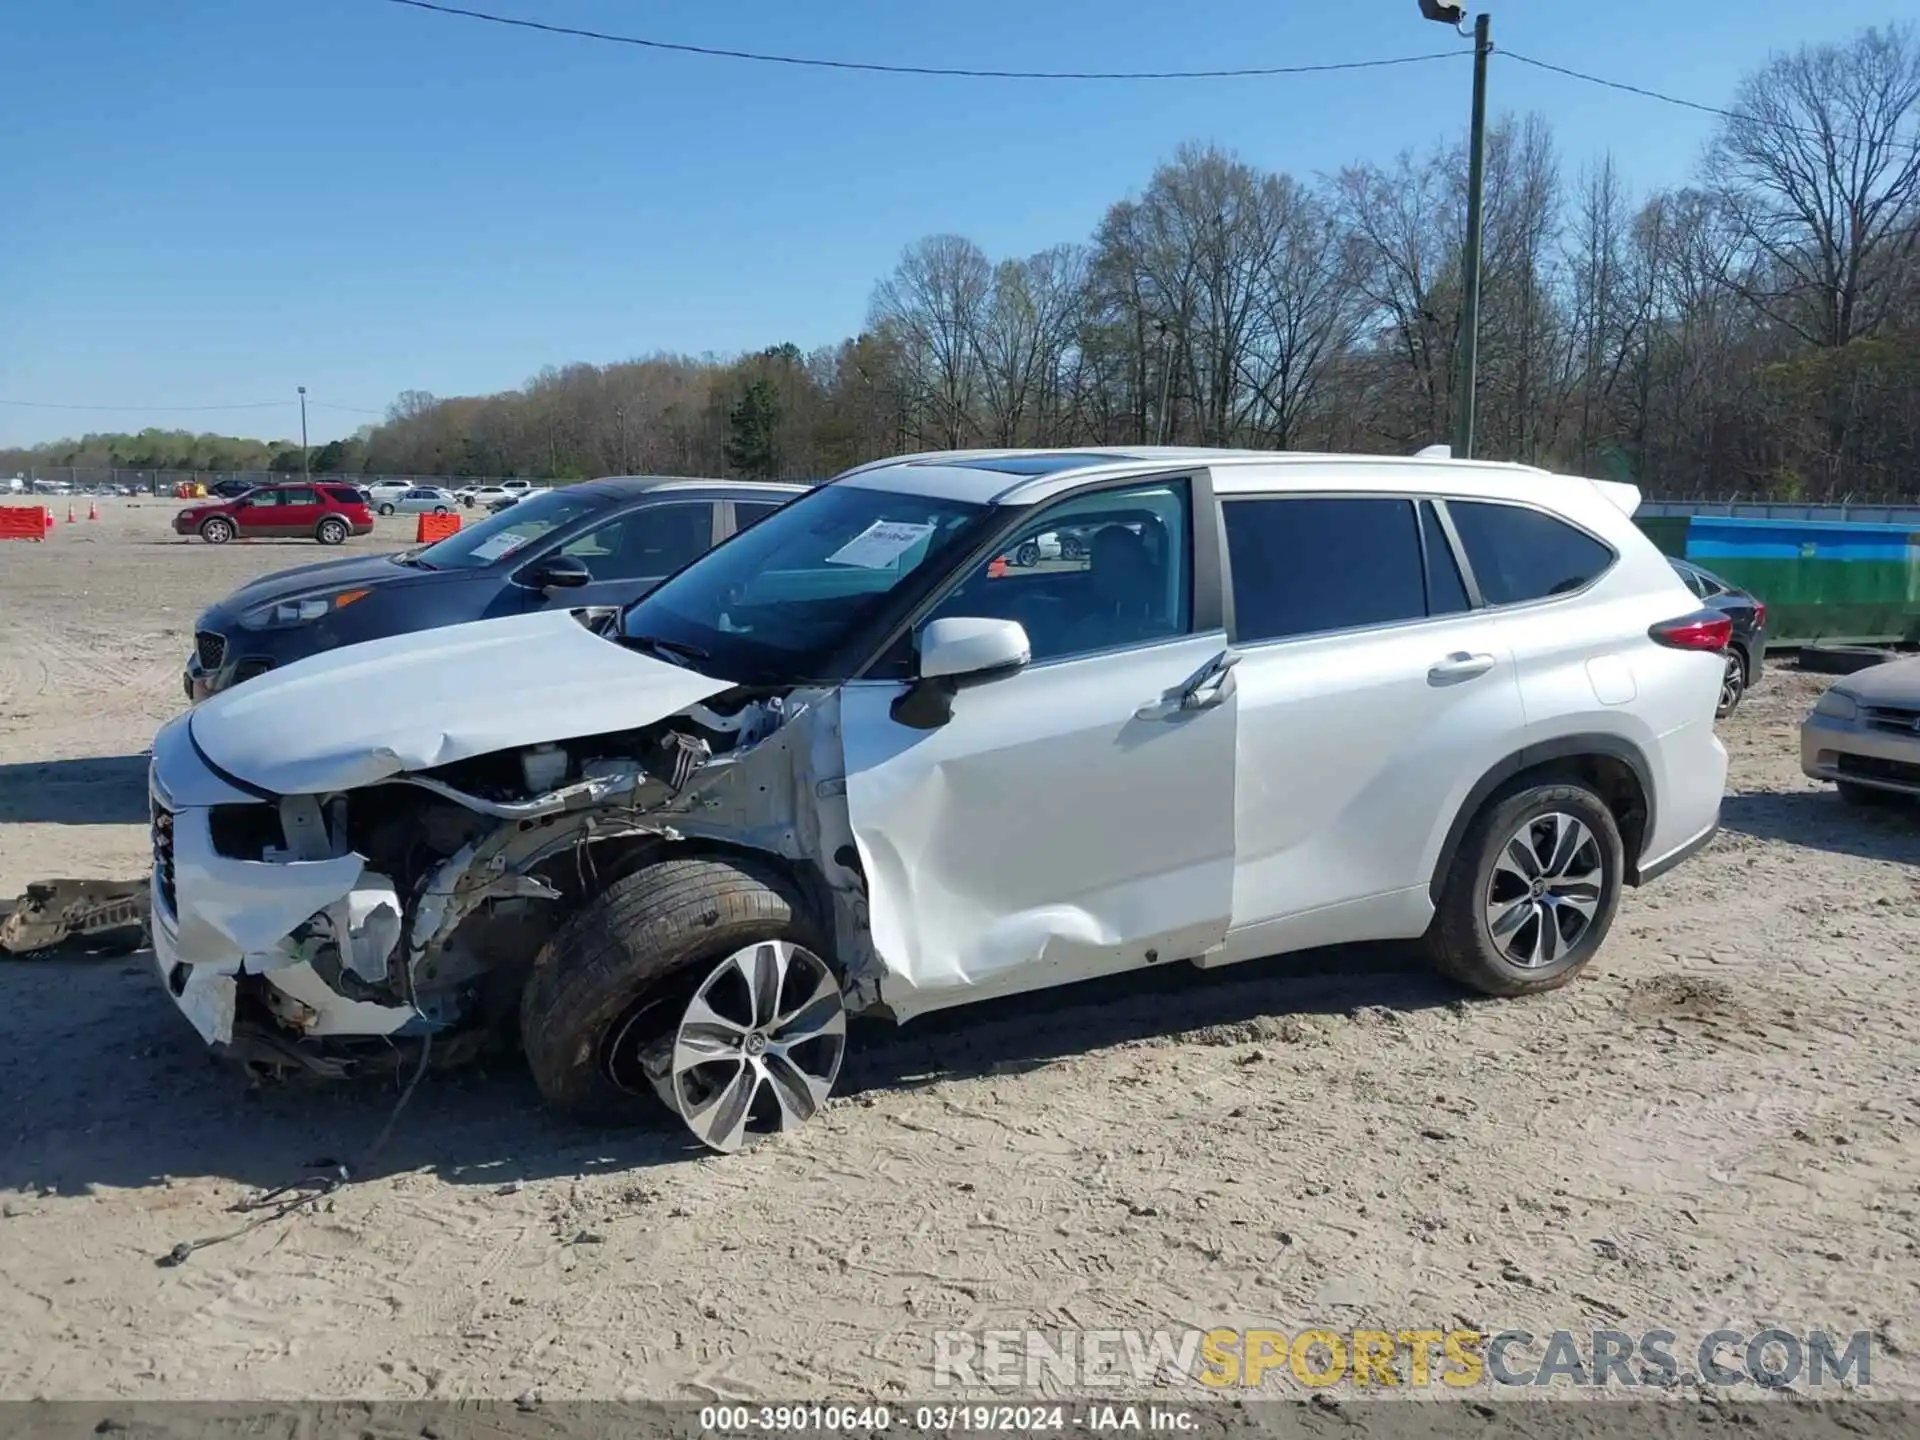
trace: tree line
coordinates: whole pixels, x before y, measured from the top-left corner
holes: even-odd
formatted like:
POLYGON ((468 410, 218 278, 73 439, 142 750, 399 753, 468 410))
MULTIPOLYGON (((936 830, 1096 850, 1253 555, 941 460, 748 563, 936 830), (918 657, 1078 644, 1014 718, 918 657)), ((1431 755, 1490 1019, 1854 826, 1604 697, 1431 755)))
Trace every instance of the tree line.
MULTIPOLYGON (((920 240, 876 286, 861 334, 807 354, 789 343, 727 362, 670 355, 545 370, 519 390, 476 398, 403 393, 385 419, 329 451, 327 470, 569 477, 625 472, 813 478, 886 454, 941 447, 1166 443, 1402 453, 1448 439, 1455 404, 1466 164, 1464 145, 1445 145, 1308 179, 1256 168, 1220 146, 1187 145, 1157 168, 1140 194, 1112 205, 1090 238, 998 260, 958 234, 920 240)), ((1651 494, 1816 499, 1909 497, 1920 490, 1920 33, 1909 24, 1779 56, 1742 80, 1689 185, 1638 195, 1613 159, 1570 172, 1540 117, 1500 118, 1487 136, 1477 453, 1639 483, 1651 494)))

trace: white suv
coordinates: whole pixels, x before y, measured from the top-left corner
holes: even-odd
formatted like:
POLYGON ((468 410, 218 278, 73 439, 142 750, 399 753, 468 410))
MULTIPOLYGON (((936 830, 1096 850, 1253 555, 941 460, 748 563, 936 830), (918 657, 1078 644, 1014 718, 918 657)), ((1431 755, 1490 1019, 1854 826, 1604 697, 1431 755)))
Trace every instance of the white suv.
POLYGON ((338 1071, 405 1052, 394 1036, 467 1050, 513 1026, 551 1103, 605 1116, 660 1097, 712 1148, 815 1114, 835 1083, 849 1011, 881 1010, 895 1018, 1156 964, 1212 966, 1338 942, 1422 938, 1443 971, 1482 991, 1513 996, 1564 984, 1603 943, 1624 885, 1650 880, 1710 840, 1718 821, 1727 757, 1713 730, 1729 621, 1699 604, 1632 521, 1634 489, 1501 464, 1150 449, 926 455, 857 468, 771 512, 598 628, 563 612, 508 618, 374 641, 303 660, 209 700, 156 737, 153 768, 155 954, 169 992, 207 1040, 261 1064, 338 1071), (1084 535, 1085 554, 1035 568, 1008 564, 1035 535, 1084 535))

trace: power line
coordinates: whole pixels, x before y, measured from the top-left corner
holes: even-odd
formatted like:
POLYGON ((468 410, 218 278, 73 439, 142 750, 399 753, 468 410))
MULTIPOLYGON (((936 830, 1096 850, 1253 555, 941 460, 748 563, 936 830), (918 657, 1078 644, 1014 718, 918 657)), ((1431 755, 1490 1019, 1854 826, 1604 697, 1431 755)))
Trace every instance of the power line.
MULTIPOLYGON (((74 412, 131 413, 153 413, 162 414, 262 410, 292 407, 297 404, 297 400, 240 403, 224 405, 120 405, 80 404, 0 399, 0 406, 74 412)), ((385 410, 336 404, 317 400, 308 395, 308 404, 316 408, 381 417, 385 417, 385 410)))
POLYGON ((799 67, 903 75, 980 79, 1071 81, 1129 81, 1251 78, 1361 70, 1450 59, 1472 53, 1466 49, 1378 59, 1299 65, 1163 71, 1040 71, 924 66, 799 56, 721 48, 610 33, 485 12, 422 0, 388 0, 395 4, 418 10, 540 32, 677 53, 799 67))
MULTIPOLYGON (((1772 129, 1824 140, 1830 137, 1820 130, 1762 118, 1664 93, 1629 83, 1591 75, 1503 48, 1498 54, 1519 63, 1587 83, 1727 119, 1762 125, 1772 129)), ((1890 147, 1920 153, 1920 146, 1896 142, 1890 147)))
POLYGON ((182 406, 69 404, 0 399, 0 405, 13 407, 75 411, 108 411, 173 413, 227 411, 277 408, 293 405, 294 401, 255 402, 226 405, 190 405, 182 406))

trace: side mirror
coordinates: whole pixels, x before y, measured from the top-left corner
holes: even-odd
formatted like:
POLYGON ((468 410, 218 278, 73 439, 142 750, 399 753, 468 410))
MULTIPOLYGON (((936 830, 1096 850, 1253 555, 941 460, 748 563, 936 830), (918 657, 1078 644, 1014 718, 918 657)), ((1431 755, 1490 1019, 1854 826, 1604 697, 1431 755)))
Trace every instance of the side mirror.
POLYGON ((562 555, 554 555, 529 567, 522 575, 521 582, 533 588, 545 590, 586 587, 592 580, 592 574, 584 562, 577 557, 562 555))
POLYGON ((1030 642, 1022 624, 1013 620, 964 617, 948 617, 930 622, 921 633, 919 648, 919 675, 924 679, 978 677, 1017 670, 1031 660, 1030 642))
POLYGON ((919 678, 893 702, 889 712, 897 722, 917 729, 934 729, 951 719, 953 699, 963 684, 984 682, 1017 672, 1031 661, 1031 646, 1023 625, 1013 620, 969 617, 950 617, 932 621, 921 633, 919 641, 919 678))

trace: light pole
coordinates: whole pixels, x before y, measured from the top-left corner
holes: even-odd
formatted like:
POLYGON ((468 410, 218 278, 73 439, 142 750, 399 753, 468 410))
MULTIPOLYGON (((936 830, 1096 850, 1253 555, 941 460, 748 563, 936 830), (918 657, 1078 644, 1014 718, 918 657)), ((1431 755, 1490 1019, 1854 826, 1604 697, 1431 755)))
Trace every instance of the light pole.
POLYGON ((1160 341, 1161 379, 1161 391, 1155 430, 1155 445, 1167 444, 1168 426, 1168 407, 1170 395, 1171 367, 1170 343, 1168 328, 1164 319, 1156 319, 1154 325, 1160 341))
POLYGON ((302 385, 297 387, 300 407, 302 443, 302 467, 303 479, 310 482, 310 473, 306 405, 306 387, 302 385))
MULTIPOLYGON (((1474 43, 1474 69, 1470 134, 1466 230, 1462 279, 1461 337, 1456 375, 1457 405, 1453 455, 1471 459, 1475 439, 1477 370, 1477 339, 1482 249, 1485 117, 1487 60, 1492 51, 1489 14, 1476 15, 1472 36, 1474 43)), ((1418 0, 1423 17, 1459 29, 1467 14, 1463 6, 1432 0, 1418 0)))

